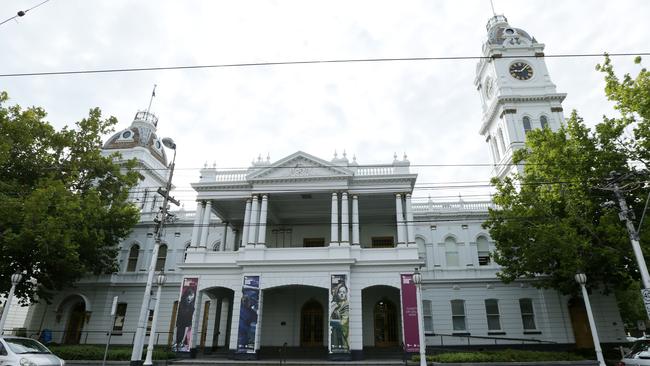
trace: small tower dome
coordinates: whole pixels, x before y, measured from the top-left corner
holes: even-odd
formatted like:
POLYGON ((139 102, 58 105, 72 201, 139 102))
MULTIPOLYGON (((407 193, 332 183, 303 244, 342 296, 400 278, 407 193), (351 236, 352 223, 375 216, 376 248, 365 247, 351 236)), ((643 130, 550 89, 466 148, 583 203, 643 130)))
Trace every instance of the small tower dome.
POLYGON ((488 37, 487 44, 492 45, 498 45, 509 46, 522 44, 527 45, 538 42, 523 29, 511 27, 508 23, 507 18, 503 15, 494 15, 488 22, 486 26, 488 37))
POLYGON ((167 164, 167 158, 161 141, 157 136, 155 132, 157 127, 158 119, 154 114, 144 111, 138 111, 135 116, 131 126, 123 130, 116 133, 107 140, 103 147, 104 150, 116 150, 133 148, 138 146, 146 148, 156 159, 166 166, 167 164))

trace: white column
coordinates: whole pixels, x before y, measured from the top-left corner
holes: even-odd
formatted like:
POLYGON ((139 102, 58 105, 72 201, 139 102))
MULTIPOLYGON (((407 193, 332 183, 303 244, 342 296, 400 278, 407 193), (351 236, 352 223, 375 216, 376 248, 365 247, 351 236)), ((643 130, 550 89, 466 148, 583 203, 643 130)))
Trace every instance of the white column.
POLYGON ((337 246, 339 242, 338 235, 338 197, 337 193, 332 193, 331 216, 331 238, 330 245, 334 245, 336 242, 337 246))
POLYGON ((224 222, 224 228, 222 236, 222 241, 220 251, 226 251, 228 248, 227 243, 228 235, 227 237, 229 223, 228 222, 224 222))
POLYGON ((426 357, 426 340, 424 331, 423 310, 422 296, 421 283, 416 285, 416 294, 418 322, 420 355, 420 366, 427 366, 426 357))
POLYGON ((341 195, 341 245, 349 245, 349 235, 350 231, 349 220, 348 195, 347 192, 343 192, 341 195))
POLYGON ((396 194, 396 213, 397 235, 397 245, 405 245, 405 237, 404 239, 405 233, 404 222, 402 205, 402 201, 401 194, 396 194))
POLYGON ((206 248, 207 246, 209 228, 211 212, 211 207, 212 203, 208 200, 206 203, 205 207, 205 211, 203 217, 201 236, 200 245, 198 246, 206 248))
POLYGON ((414 218, 412 210, 411 198, 411 194, 407 193, 405 196, 405 202, 406 216, 407 242, 410 246, 411 244, 415 245, 415 237, 414 222, 414 218))
POLYGON ((194 349, 197 348, 198 341, 197 339, 199 331, 199 326, 201 326, 201 320, 204 314, 202 314, 204 306, 202 296, 203 298, 203 291, 198 291, 197 297, 195 303, 194 319, 193 321, 192 328, 191 332, 190 349, 194 349))
POLYGON ((259 210, 259 203, 258 196, 254 195, 252 198, 251 213, 249 224, 248 244, 253 246, 256 242, 257 238, 257 230, 259 210))
POLYGON ((358 199, 358 195, 352 195, 352 245, 360 245, 359 221, 358 199))
POLYGON ((259 230, 257 243, 263 246, 265 246, 266 231, 267 219, 268 201, 268 197, 265 193, 262 197, 260 212, 259 225, 259 230))
POLYGON ((191 242, 190 246, 198 247, 201 230, 201 225, 202 217, 205 211, 204 206, 205 202, 201 201, 202 202, 198 202, 193 226, 191 242))
POLYGON ((246 247, 248 240, 250 224, 251 208, 251 199, 247 199, 246 201, 245 210, 244 221, 242 231, 242 247, 246 247))

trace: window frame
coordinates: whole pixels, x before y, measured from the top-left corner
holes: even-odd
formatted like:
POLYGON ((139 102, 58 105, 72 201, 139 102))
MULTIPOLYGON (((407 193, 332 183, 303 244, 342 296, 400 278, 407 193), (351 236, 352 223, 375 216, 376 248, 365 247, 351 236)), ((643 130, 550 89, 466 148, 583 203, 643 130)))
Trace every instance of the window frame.
POLYGON ((519 305, 522 323, 522 325, 524 332, 534 332, 538 331, 537 324, 535 318, 535 311, 533 302, 532 298, 519 298, 519 305), (533 328, 527 328, 526 317, 530 317, 532 321, 533 328), (524 312, 523 304, 527 302, 530 304, 530 312, 524 312))
POLYGON ((422 305, 423 309, 422 310, 423 316, 424 330, 425 334, 434 334, 433 306, 432 301, 430 300, 422 299, 422 305))
POLYGON ((445 265, 448 267, 460 267, 460 257, 459 244, 457 240, 453 236, 449 236, 444 239, 445 255, 445 265), (455 254, 455 264, 450 264, 449 255, 451 254, 455 254), (453 247, 454 251, 450 251, 449 248, 450 246, 447 244, 452 244, 453 242, 453 247))
POLYGON ((524 129, 524 133, 526 134, 532 130, 532 126, 530 117, 528 116, 523 116, 522 121, 522 125, 524 129))
POLYGON ((156 258, 155 271, 157 272, 164 271, 165 266, 169 248, 167 244, 160 244, 158 250, 157 256, 156 258), (164 249, 164 256, 161 255, 162 251, 163 247, 164 249))
POLYGON ((121 302, 117 303, 115 315, 113 319, 113 326, 111 330, 112 335, 122 335, 123 333, 124 326, 126 322, 126 314, 129 303, 121 302), (122 322, 118 325, 118 321, 122 322))
POLYGON ((132 273, 133 272, 137 272, 138 268, 138 263, 140 255, 140 245, 135 243, 133 244, 132 244, 127 255, 127 261, 125 271, 126 272, 132 273), (135 256, 133 256, 134 251, 135 249, 135 256))
POLYGON ((379 248, 377 249, 395 248, 395 241, 393 236, 378 236, 374 237, 371 237, 371 248, 379 248))
POLYGON ((490 248, 490 244, 488 238, 483 235, 479 235, 476 239, 477 253, 477 257, 479 266, 489 266, 491 263, 490 253, 491 254, 490 248), (487 246, 486 250, 481 250, 481 244, 483 243, 482 239, 486 240, 484 241, 485 245, 487 246), (486 263, 482 263, 482 258, 488 258, 484 262, 486 263), (481 254, 483 253, 484 255, 481 254))
POLYGON ((488 334, 496 332, 502 332, 503 328, 501 323, 500 314, 499 300, 494 298, 484 299, 485 310, 486 312, 486 319, 488 330, 488 334), (498 328, 490 329, 490 318, 496 318, 498 328), (488 302, 490 302, 493 301, 496 309, 496 313, 490 313, 488 302))
POLYGON ((454 299, 450 300, 450 304, 452 317, 452 334, 463 333, 468 333, 467 314, 465 304, 465 300, 461 299, 454 299), (462 314, 454 314, 454 303, 460 303, 462 310, 462 314), (462 319, 463 329, 456 329, 456 324, 455 319, 462 319))
POLYGON ((540 127, 543 129, 548 127, 548 117, 545 115, 541 115, 540 118, 540 127))

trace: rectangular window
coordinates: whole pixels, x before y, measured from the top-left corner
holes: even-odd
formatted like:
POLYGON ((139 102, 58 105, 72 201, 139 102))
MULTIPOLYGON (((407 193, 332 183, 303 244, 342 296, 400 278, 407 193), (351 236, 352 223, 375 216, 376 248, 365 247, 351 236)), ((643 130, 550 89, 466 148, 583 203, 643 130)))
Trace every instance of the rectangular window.
POLYGON ((453 331, 467 331, 465 315, 464 300, 451 300, 452 318, 453 331))
POLYGON ((520 309, 521 313, 522 321, 524 330, 536 330, 535 318, 534 314, 534 310, 532 302, 532 299, 523 298, 519 300, 520 309))
POLYGON ((371 241, 372 245, 372 248, 392 248, 394 247, 394 243, 393 238, 392 236, 388 237, 372 237, 371 241))
POLYGON ((151 329, 153 321, 154 310, 152 310, 150 309, 149 311, 146 330, 146 335, 149 336, 150 334, 151 329))
POLYGON ((432 305, 432 301, 430 300, 424 300, 422 301, 423 305, 423 315, 424 329, 425 333, 433 333, 433 320, 432 305))
POLYGON ((126 311, 127 309, 127 303, 118 303, 116 309, 116 314, 114 319, 113 330, 113 334, 118 335, 122 334, 123 327, 124 327, 126 311))
POLYGON ((171 319, 169 323, 168 341, 167 342, 168 347, 171 347, 173 340, 173 336, 175 328, 176 319, 178 307, 178 301, 174 301, 172 308, 172 312, 171 319))
POLYGON ((482 236, 477 239, 477 241, 478 261, 481 266, 489 265, 490 263, 490 251, 488 239, 482 236))
POLYGON ((325 239, 323 238, 304 238, 303 241, 303 247, 324 247, 325 245, 325 239))
POLYGON ((501 330, 499 309, 498 304, 498 299, 485 299, 485 305, 487 318, 488 330, 491 331, 497 331, 501 330))

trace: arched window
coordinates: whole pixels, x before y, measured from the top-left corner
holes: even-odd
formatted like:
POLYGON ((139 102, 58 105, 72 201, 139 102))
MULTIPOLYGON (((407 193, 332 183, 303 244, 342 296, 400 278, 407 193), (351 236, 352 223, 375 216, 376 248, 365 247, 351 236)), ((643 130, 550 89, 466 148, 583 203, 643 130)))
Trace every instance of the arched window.
POLYGON ((522 120, 523 126, 525 133, 527 133, 532 129, 531 126, 531 122, 529 117, 528 116, 524 116, 522 120))
POLYGON ((477 238, 478 261, 481 266, 490 264, 490 259, 489 242, 487 238, 483 236, 481 236, 477 238))
POLYGON ((540 120, 541 128, 543 129, 548 127, 548 120, 546 116, 542 115, 540 118, 540 120))
POLYGON ((213 245, 212 250, 215 251, 219 251, 221 250, 220 246, 221 248, 221 241, 216 241, 213 245))
POLYGON ((191 245, 191 243, 187 243, 184 248, 183 262, 186 262, 188 251, 191 245))
POLYGON ((424 239, 420 237, 416 237, 415 240, 418 250, 418 252, 419 258, 424 259, 426 258, 426 252, 425 241, 424 239))
POLYGON ((458 246, 455 239, 453 237, 449 237, 445 239, 445 246, 446 266, 453 266, 457 267, 460 265, 459 260, 458 246))
POLYGON ((130 249, 128 258, 126 271, 129 272, 135 272, 137 268, 137 264, 139 255, 140 248, 138 244, 134 244, 130 249))
POLYGON ((155 270, 158 271, 163 271, 164 269, 167 253, 167 249, 168 249, 167 245, 162 244, 164 245, 160 245, 157 258, 156 261, 156 265, 155 270))

